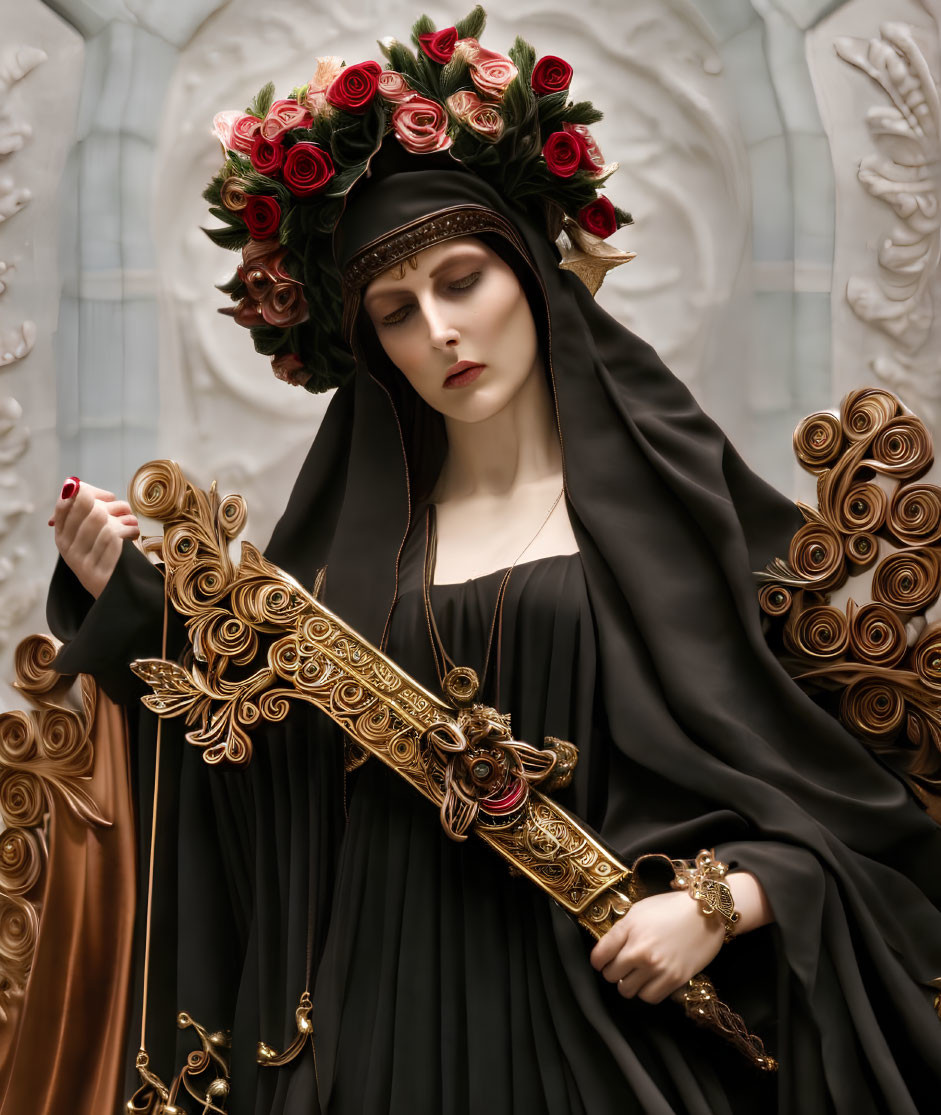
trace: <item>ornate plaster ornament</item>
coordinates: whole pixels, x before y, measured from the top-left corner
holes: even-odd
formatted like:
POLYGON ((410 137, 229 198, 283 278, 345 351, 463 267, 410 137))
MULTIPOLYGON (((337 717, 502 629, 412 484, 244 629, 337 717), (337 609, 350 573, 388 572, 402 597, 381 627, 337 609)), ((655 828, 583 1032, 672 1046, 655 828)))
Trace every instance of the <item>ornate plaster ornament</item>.
POLYGON ((34 322, 26 320, 20 326, 0 331, 0 367, 4 367, 22 359, 27 356, 34 346, 37 335, 37 329, 34 322))
POLYGON ((25 44, 19 44, 6 52, 0 59, 0 94, 5 93, 15 84, 37 67, 46 61, 48 57, 45 51, 40 48, 25 44))
POLYGON ((13 216, 28 204, 32 198, 32 193, 28 188, 16 186, 11 176, 2 176, 0 180, 0 223, 13 216))
MULTIPOLYGON (((906 401, 932 422, 940 395, 941 361, 928 343, 936 324, 937 279, 941 260, 941 97, 933 72, 941 53, 924 45, 911 25, 887 22, 880 29, 880 37, 868 40, 840 37, 833 43, 839 57, 868 75, 882 91, 886 100, 869 108, 865 119, 876 150, 862 158, 857 176, 865 191, 891 209, 897 219, 888 236, 880 239, 877 251, 878 276, 853 276, 847 284, 846 297, 856 316, 891 339, 894 351, 873 360, 872 367, 882 380, 904 395, 906 401)), ((937 42, 941 48, 941 29, 937 25, 937 5, 930 0, 922 0, 936 20, 937 42)))

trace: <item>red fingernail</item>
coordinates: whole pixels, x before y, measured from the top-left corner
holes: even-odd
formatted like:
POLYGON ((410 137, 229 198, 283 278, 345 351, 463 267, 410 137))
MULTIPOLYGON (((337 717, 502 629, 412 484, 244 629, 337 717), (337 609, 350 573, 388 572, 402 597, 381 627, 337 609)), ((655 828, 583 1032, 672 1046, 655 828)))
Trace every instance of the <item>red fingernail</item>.
POLYGON ((64 484, 62 489, 60 498, 64 500, 68 500, 74 497, 78 490, 80 482, 79 478, 74 476, 67 479, 64 484))

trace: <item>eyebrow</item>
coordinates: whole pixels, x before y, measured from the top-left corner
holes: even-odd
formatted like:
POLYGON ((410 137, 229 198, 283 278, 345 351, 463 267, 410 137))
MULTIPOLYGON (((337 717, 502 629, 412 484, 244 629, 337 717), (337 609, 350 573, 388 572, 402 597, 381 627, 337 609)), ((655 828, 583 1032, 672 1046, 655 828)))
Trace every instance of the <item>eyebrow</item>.
MULTIPOLYGON (((429 278, 434 278, 442 271, 455 264, 463 261, 465 256, 474 255, 475 261, 484 262, 484 257, 478 254, 477 249, 470 245, 465 245, 458 250, 447 256, 429 272, 429 278)), ((410 293, 409 287, 400 285, 408 277, 403 275, 403 279, 388 280, 388 284, 368 292, 364 297, 364 304, 368 305, 371 301, 380 299, 386 296, 406 293, 410 293)))

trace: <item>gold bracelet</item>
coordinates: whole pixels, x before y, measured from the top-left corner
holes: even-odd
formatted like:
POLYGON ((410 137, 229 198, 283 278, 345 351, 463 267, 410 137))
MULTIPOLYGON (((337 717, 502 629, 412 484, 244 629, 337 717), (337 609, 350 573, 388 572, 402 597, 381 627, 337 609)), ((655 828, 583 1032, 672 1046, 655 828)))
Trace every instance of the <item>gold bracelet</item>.
POLYGON ((725 942, 730 941, 734 935, 734 926, 740 921, 740 915, 735 908, 732 893, 724 879, 728 871, 728 866, 715 858, 714 851, 703 849, 697 855, 695 861, 674 861, 675 879, 671 885, 676 889, 685 889, 693 899, 699 903, 702 913, 707 916, 717 915, 725 924, 725 942))

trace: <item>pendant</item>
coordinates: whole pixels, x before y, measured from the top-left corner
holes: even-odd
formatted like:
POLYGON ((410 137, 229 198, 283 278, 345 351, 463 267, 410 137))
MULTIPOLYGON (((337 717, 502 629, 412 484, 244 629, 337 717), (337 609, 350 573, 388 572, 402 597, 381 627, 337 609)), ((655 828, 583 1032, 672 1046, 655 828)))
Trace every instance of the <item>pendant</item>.
POLYGON ((481 686, 476 672, 472 667, 459 666, 451 669, 443 678, 441 684, 444 695, 453 705, 459 708, 469 708, 476 700, 481 686))

